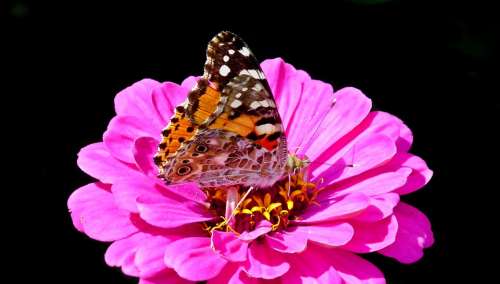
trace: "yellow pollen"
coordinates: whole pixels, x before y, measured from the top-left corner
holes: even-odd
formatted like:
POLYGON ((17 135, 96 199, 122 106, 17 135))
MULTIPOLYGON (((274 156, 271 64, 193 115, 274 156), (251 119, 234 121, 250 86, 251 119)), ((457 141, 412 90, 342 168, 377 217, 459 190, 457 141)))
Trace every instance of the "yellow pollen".
MULTIPOLYGON (((315 200, 318 192, 315 184, 305 181, 302 173, 297 174, 278 182, 270 188, 266 189, 253 190, 241 203, 239 207, 233 211, 233 217, 228 219, 224 218, 226 193, 225 188, 207 189, 206 191, 211 210, 220 217, 217 221, 205 223, 204 229, 210 233, 214 230, 229 231, 237 233, 253 230, 258 223, 262 220, 266 220, 272 223, 272 230, 274 231, 285 228, 288 226, 290 220, 296 220, 300 218, 300 214, 311 204, 318 204, 315 200)), ((246 192, 246 188, 240 188, 239 193, 240 199, 246 192)))

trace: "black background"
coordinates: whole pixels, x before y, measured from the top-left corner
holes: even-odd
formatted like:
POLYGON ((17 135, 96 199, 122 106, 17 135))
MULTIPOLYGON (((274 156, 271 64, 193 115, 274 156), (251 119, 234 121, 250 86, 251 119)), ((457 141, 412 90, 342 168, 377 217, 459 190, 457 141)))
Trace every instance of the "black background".
POLYGON ((337 90, 346 86, 356 86, 371 98, 375 109, 387 111, 403 119, 413 131, 415 137, 412 152, 424 158, 435 174, 427 188, 402 198, 425 212, 432 222, 436 243, 417 264, 408 266, 380 256, 366 256, 385 273, 388 283, 428 283, 472 280, 477 283, 485 280, 493 265, 484 255, 493 255, 494 208, 486 200, 492 201, 499 186, 488 183, 495 174, 497 121, 500 108, 498 93, 494 86, 498 41, 497 11, 476 1, 465 3, 357 0, 337 2, 330 6, 308 3, 263 4, 251 1, 196 3, 164 3, 160 5, 141 2, 111 5, 98 2, 44 3, 13 1, 2 4, 2 18, 6 34, 7 83, 16 91, 5 101, 12 100, 20 106, 18 125, 11 128, 37 138, 36 169, 25 176, 30 185, 20 193, 36 206, 23 210, 28 215, 41 214, 26 226, 17 224, 30 232, 20 238, 38 248, 29 253, 32 261, 21 266, 30 271, 24 277, 32 276, 39 280, 61 280, 65 283, 136 283, 135 279, 125 277, 119 270, 106 267, 103 257, 107 245, 91 240, 73 228, 66 206, 66 200, 72 191, 93 180, 76 167, 76 155, 81 147, 99 140, 114 112, 113 99, 117 92, 143 78, 179 82, 189 75, 201 74, 206 43, 220 30, 230 30, 242 36, 259 59, 282 57, 297 68, 305 70, 314 78, 331 83, 337 90))

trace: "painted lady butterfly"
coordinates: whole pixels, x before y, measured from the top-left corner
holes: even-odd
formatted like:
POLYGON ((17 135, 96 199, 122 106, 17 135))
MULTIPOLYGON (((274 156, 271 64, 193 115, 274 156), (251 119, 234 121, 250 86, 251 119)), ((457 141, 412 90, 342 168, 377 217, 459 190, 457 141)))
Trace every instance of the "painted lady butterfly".
POLYGON ((154 160, 159 169, 159 176, 168 183, 196 182, 203 187, 213 187, 239 185, 260 188, 270 187, 286 174, 288 157, 286 141, 281 120, 272 93, 258 62, 248 47, 241 38, 231 32, 221 32, 210 41, 208 45, 204 74, 190 92, 186 101, 177 107, 175 113, 162 133, 163 137, 154 160))

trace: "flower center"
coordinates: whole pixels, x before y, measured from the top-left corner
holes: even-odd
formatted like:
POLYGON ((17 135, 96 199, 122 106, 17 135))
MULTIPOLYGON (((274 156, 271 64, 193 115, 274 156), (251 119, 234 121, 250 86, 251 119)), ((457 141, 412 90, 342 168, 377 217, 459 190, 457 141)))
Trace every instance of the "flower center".
POLYGON ((227 188, 205 189, 210 207, 219 218, 215 221, 204 223, 205 229, 210 232, 214 230, 231 231, 238 233, 245 231, 252 231, 259 222, 263 220, 269 221, 272 225, 272 230, 274 231, 288 227, 289 221, 298 219, 300 215, 310 204, 315 202, 318 191, 315 184, 307 182, 304 178, 303 173, 298 173, 282 180, 278 182, 270 188, 264 189, 253 190, 245 197, 248 187, 238 189, 239 198, 244 197, 239 206, 232 212, 232 216, 228 218, 223 217, 226 211, 227 188))

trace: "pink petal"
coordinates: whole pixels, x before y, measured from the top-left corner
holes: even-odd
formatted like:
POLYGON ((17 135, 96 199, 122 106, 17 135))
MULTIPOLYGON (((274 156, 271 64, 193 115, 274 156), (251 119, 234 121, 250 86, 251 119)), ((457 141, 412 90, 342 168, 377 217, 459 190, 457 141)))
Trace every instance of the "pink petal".
POLYGON ((189 91, 194 88, 198 81, 200 77, 194 76, 189 76, 181 83, 181 87, 189 91))
POLYGON ((141 243, 145 241, 149 241, 150 235, 138 232, 126 238, 113 242, 108 248, 105 254, 105 260, 107 265, 111 266, 122 267, 123 272, 127 271, 131 276, 139 276, 139 273, 135 264, 134 260, 136 252, 141 243))
POLYGON ((116 159, 111 155, 103 143, 94 143, 82 148, 79 153, 77 163, 80 168, 86 173, 93 177, 98 179, 104 183, 112 184, 122 179, 141 175, 135 165, 127 164, 116 159))
POLYGON ((342 283, 342 279, 335 269, 330 263, 329 258, 329 250, 325 249, 320 250, 316 248, 312 249, 308 249, 304 252, 300 254, 287 256, 287 259, 290 263, 292 268, 282 277, 282 283, 293 284, 319 284, 342 283))
POLYGON ((112 241, 121 239, 130 235, 138 230, 132 223, 130 219, 130 214, 128 211, 118 208, 114 202, 109 186, 101 183, 92 183, 78 189, 72 193, 68 200, 68 205, 73 221, 77 228, 82 230, 91 238, 101 241, 112 241))
POLYGON ((164 236, 158 235, 160 236, 151 236, 148 240, 143 242, 139 245, 135 255, 135 262, 136 266, 140 273, 140 276, 144 278, 150 277, 155 275, 163 270, 167 269, 167 268, 164 262, 165 249, 169 243, 171 243, 175 238, 164 236))
POLYGON ((230 261, 236 262, 245 261, 247 258, 248 243, 240 239, 232 232, 223 232, 215 230, 212 234, 211 240, 214 251, 219 254, 224 258, 230 261))
POLYGON ((155 139, 150 137, 140 137, 134 141, 133 155, 137 166, 143 173, 151 177, 156 178, 158 174, 158 167, 154 164, 153 159, 154 155, 156 154, 159 142, 155 139))
POLYGON ((163 123, 158 116, 153 105, 152 96, 153 89, 158 87, 162 84, 152 79, 144 79, 125 89, 116 95, 115 100, 115 110, 118 116, 133 116, 141 119, 144 125, 151 125, 157 129, 161 129, 163 123))
POLYGON ((196 183, 183 183, 181 184, 176 184, 168 185, 167 190, 170 192, 174 193, 187 199, 191 201, 199 203, 205 205, 207 204, 207 197, 206 195, 200 188, 196 183))
POLYGON ((357 193, 353 193, 339 200, 325 200, 319 201, 319 206, 310 206, 305 213, 301 215, 299 220, 293 221, 295 223, 304 224, 322 222, 337 220, 341 219, 350 218, 359 214, 369 206, 369 197, 363 194, 357 193))
POLYGON ((413 140, 413 135, 409 127, 404 124, 403 123, 400 129, 400 136, 396 143, 398 150, 398 152, 407 152, 410 148, 412 144, 413 140))
POLYGON ((186 99, 189 89, 187 89, 174 83, 166 82, 153 89, 152 94, 152 102, 155 115, 159 118, 162 126, 160 127, 165 127, 168 123, 174 111, 174 108, 180 104, 186 99))
POLYGON ((429 169, 425 161, 418 157, 407 153, 402 153, 398 155, 399 161, 395 161, 395 163, 401 163, 401 166, 409 168, 413 170, 407 180, 406 184, 397 190, 396 192, 402 195, 411 193, 421 188, 429 182, 433 175, 433 171, 429 169))
POLYGON ((250 277, 259 278, 269 279, 273 279, 281 276, 289 270, 290 266, 283 256, 279 253, 270 248, 268 245, 257 242, 252 242, 249 248, 248 258, 244 266, 244 270, 247 272, 250 277))
POLYGON ((393 191, 404 185, 406 183, 408 175, 413 171, 407 168, 402 168, 394 172, 385 172, 374 176, 368 177, 361 176, 359 177, 354 177, 345 181, 337 183, 320 192, 317 199, 320 200, 335 198, 340 197, 355 192, 363 193, 368 196, 373 196, 393 191))
POLYGON ((364 253, 377 251, 386 247, 393 243, 394 243, 398 229, 398 224, 396 217, 392 216, 374 223, 351 222, 354 228, 355 233, 351 241, 342 247, 342 249, 346 249, 358 253, 364 253))
POLYGON ((127 163, 134 163, 135 161, 133 154, 135 140, 141 137, 153 137, 157 139, 160 137, 161 129, 153 127, 149 123, 144 121, 140 118, 131 116, 115 116, 110 122, 106 131, 103 136, 104 143, 111 154, 116 158, 127 163))
POLYGON ((269 282, 262 279, 252 278, 247 275, 243 270, 240 264, 234 263, 228 263, 224 269, 216 277, 209 280, 207 284, 218 284, 222 283, 233 284, 260 284, 267 283, 269 282))
POLYGON ((214 252, 210 246, 210 238, 204 237, 196 237, 192 238, 186 238, 178 240, 168 245, 165 251, 165 256, 164 260, 166 265, 174 269, 181 277, 191 281, 201 281, 210 279, 218 275, 227 263, 221 256, 214 252))
POLYGON ((171 228, 187 224, 208 221, 216 218, 207 210, 209 209, 197 203, 186 200, 180 201, 174 196, 165 196, 161 199, 153 198, 150 196, 139 196, 137 201, 140 217, 152 225, 164 228, 171 228))
POLYGON ((136 255, 130 254, 124 260, 123 264, 121 265, 121 269, 124 274, 126 275, 138 277, 140 273, 136 266, 134 260, 136 255))
POLYGON ((266 234, 272 230, 272 224, 266 220, 262 220, 256 225, 255 229, 249 232, 245 231, 239 235, 239 239, 246 241, 250 241, 255 239, 261 236, 266 234))
MULTIPOLYGON (((369 262, 358 256, 349 252, 338 249, 334 249, 329 254, 330 258, 329 259, 330 262, 339 274, 345 283, 374 284, 386 284, 384 277, 382 273, 379 269, 369 262)), ((320 250, 322 248, 317 248, 320 250)))
POLYGON ((371 107, 371 101, 360 91, 354 88, 344 88, 334 93, 333 97, 334 103, 330 101, 326 101, 331 107, 328 113, 321 122, 314 134, 310 139, 308 143, 302 145, 304 150, 298 152, 306 155, 311 161, 315 161, 320 155, 328 157, 332 156, 337 150, 336 142, 360 123, 368 114, 371 107))
POLYGON ((376 196, 370 197, 370 205, 360 214, 354 217, 353 219, 358 221, 365 222, 374 222, 379 221, 393 214, 394 207, 398 204, 400 199, 398 193, 387 193, 381 194, 376 196))
POLYGON ((288 253, 297 253, 301 252, 305 250, 307 245, 308 235, 302 231, 295 228, 291 228, 285 231, 277 231, 271 234, 268 234, 265 236, 268 246, 275 250, 279 252, 288 253))
POLYGON ((321 123, 330 110, 334 99, 334 95, 332 86, 323 82, 317 80, 313 80, 308 77, 301 76, 305 78, 300 86, 301 94, 300 100, 291 120, 285 123, 287 132, 287 140, 288 148, 293 152, 300 152, 301 149, 305 149, 306 145, 311 145, 311 139, 315 134, 321 123), (305 133, 304 129, 309 129, 305 133))
POLYGON ((389 161, 396 153, 396 147, 393 141, 385 135, 368 135, 359 139, 349 147, 345 147, 325 161, 320 164, 315 164, 311 165, 311 172, 316 180, 320 178, 325 186, 365 172, 389 161))
POLYGON ((430 223, 426 216, 417 209, 401 201, 395 209, 394 212, 399 224, 399 228, 395 242, 391 245, 381 250, 380 253, 387 256, 392 257, 403 263, 412 263, 418 261, 423 255, 423 249, 432 246, 434 239, 430 223))
POLYGON ((366 178, 369 176, 373 176, 384 172, 397 171, 404 169, 409 169, 413 172, 407 177, 406 183, 394 191, 400 194, 407 194, 415 191, 423 187, 431 178, 433 174, 432 170, 429 169, 424 161, 420 158, 409 153, 400 152, 393 156, 391 160, 385 164, 377 168, 371 170, 358 178, 366 178))
POLYGON ((286 87, 289 82, 288 78, 294 76, 297 71, 292 65, 285 63, 283 59, 279 58, 269 59, 262 62, 260 66, 265 75, 275 99, 278 103, 282 94, 282 89, 286 87))
POLYGON ((176 272, 174 270, 170 269, 165 269, 164 271, 156 275, 151 277, 141 278, 139 282, 139 284, 187 284, 191 283, 192 284, 193 282, 184 279, 178 276, 176 272))
POLYGON ((118 207, 122 208, 134 213, 139 213, 137 205, 137 198, 140 196, 150 196, 150 198, 163 198, 162 193, 158 189, 157 181, 153 179, 144 176, 142 177, 134 178, 126 180, 122 180, 112 185, 111 188, 115 201, 118 207))
POLYGON ((310 92, 318 91, 313 88, 312 80, 306 72, 300 70, 296 70, 292 65, 285 63, 281 58, 272 60, 268 60, 262 63, 263 70, 266 75, 277 104, 279 112, 284 124, 290 149, 295 149, 299 144, 297 137, 298 132, 300 132, 301 126, 308 125, 304 119, 304 115, 309 119, 311 116, 305 108, 304 102, 315 93, 310 92))
POLYGON ((398 151, 407 151, 411 145, 413 138, 411 132, 405 124, 398 118, 388 113, 380 111, 373 111, 354 129, 342 139, 353 140, 360 136, 370 134, 382 134, 390 138, 398 145, 398 151))
POLYGON ((354 230, 352 226, 348 223, 344 222, 331 222, 329 223, 324 223, 314 224, 310 225, 298 226, 296 230, 308 235, 307 236, 308 240, 316 242, 322 244, 335 247, 344 245, 351 240, 354 234, 354 230))

